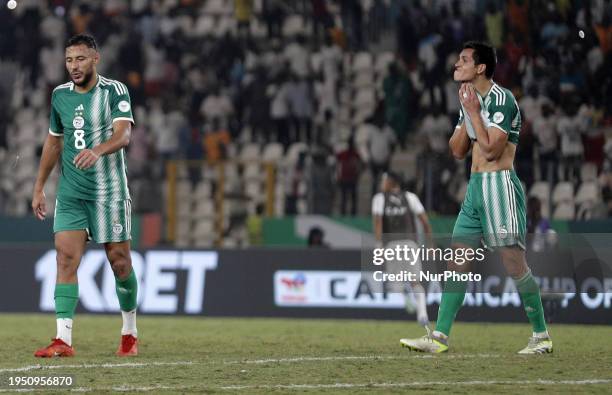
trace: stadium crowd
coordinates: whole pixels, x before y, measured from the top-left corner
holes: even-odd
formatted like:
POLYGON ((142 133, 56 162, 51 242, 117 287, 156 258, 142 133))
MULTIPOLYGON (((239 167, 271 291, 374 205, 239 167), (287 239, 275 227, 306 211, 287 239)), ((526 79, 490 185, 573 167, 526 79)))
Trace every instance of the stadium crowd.
MULTIPOLYGON (((136 212, 160 211, 163 206, 160 179, 165 173, 163 162, 170 159, 204 160, 210 165, 229 159, 243 158, 246 147, 278 162, 282 204, 277 205, 276 214, 366 214, 380 174, 392 166, 406 174, 410 185, 423 199, 428 209, 441 214, 455 214, 462 198, 469 166, 458 163, 448 153, 447 142, 458 116, 457 86, 450 76, 463 41, 476 38, 487 40, 498 49, 497 82, 513 91, 523 112, 523 126, 515 166, 526 187, 551 208, 543 214, 565 219, 609 216, 612 211, 612 12, 609 1, 533 0, 449 0, 427 1, 389 0, 229 0, 85 1, 51 0, 44 2, 22 0, 14 11, 0 7, 0 160, 3 164, 0 191, 0 214, 27 215, 32 184, 48 121, 48 105, 51 89, 65 81, 63 41, 71 34, 87 32, 96 36, 101 52, 100 74, 126 82, 137 117, 128 156, 136 212), (585 182, 590 188, 583 202, 577 198, 585 182)), ((199 172, 190 178, 195 183, 201 182, 199 172)), ((262 199, 256 197, 251 212, 262 199)))

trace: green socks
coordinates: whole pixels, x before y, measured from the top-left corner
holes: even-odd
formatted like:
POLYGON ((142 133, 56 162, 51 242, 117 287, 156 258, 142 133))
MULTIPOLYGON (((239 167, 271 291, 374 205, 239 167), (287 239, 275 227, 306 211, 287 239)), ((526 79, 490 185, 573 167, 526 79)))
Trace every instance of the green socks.
POLYGON ((522 301, 526 313, 535 333, 547 332, 545 331, 547 330, 544 316, 542 303, 540 294, 540 290, 530 270, 522 277, 514 280, 522 301))
POLYGON ((116 292, 119 302, 121 311, 130 311, 134 310, 137 306, 137 294, 138 286, 137 279, 135 275, 133 268, 131 272, 127 279, 121 280, 116 277, 116 292))
POLYGON ((72 319, 78 302, 78 297, 79 293, 78 288, 78 284, 56 284, 54 293, 55 301, 56 318, 68 318, 72 319))
MULTIPOLYGON (((535 280, 530 271, 519 279, 515 279, 515 283, 523 304, 526 313, 535 333, 541 333, 547 331, 542 305, 539 288, 535 280)), ((440 332, 448 336, 457 313, 461 307, 463 303, 467 286, 467 282, 447 281, 445 285, 438 313, 436 327, 436 331, 440 332)))
POLYGON ((436 331, 440 332, 449 337, 451 328, 457 313, 461 307, 463 303, 467 286, 467 282, 463 281, 456 281, 449 280, 445 284, 439 309, 436 326, 436 331))

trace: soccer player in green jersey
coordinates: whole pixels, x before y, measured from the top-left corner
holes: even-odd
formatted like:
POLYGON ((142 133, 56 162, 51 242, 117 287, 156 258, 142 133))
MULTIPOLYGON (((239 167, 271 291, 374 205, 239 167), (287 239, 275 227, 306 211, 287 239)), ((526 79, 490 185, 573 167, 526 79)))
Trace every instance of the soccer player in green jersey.
POLYGON ((101 76, 95 70, 100 58, 94 38, 87 35, 77 35, 68 40, 65 49, 65 62, 71 81, 56 87, 52 93, 49 130, 44 145, 32 199, 32 208, 36 217, 43 221, 47 214, 43 187, 53 169, 61 156, 61 167, 54 219, 55 246, 57 253, 57 276, 55 290, 55 306, 57 325, 57 335, 49 346, 36 351, 35 357, 73 356, 74 352, 72 345, 72 331, 73 317, 78 300, 77 270, 88 239, 103 244, 116 279, 116 290, 123 318, 122 334, 117 356, 137 356, 136 308, 137 304, 137 279, 132 267, 130 253, 131 203, 127 183, 124 147, 129 143, 133 119, 128 90, 124 84, 101 76))
MULTIPOLYGON (((525 251, 526 215, 524 190, 513 168, 521 124, 519 107, 511 92, 492 81, 496 63, 495 50, 488 44, 477 42, 468 42, 464 46, 455 65, 454 80, 461 83, 459 94, 461 106, 459 121, 449 142, 450 149, 456 159, 463 159, 472 148, 472 166, 468 189, 453 231, 453 248, 476 248, 482 240, 486 246, 499 250, 506 271, 514 280, 534 333, 525 348, 519 351, 520 354, 552 353, 552 342, 547 331, 539 288, 526 262, 525 251)), ((454 319, 464 300, 467 283, 460 281, 446 281, 439 309, 435 331, 417 339, 400 339, 401 344, 411 350, 435 353, 448 351, 448 339, 454 319)), ((447 269, 459 272, 469 272, 469 264, 460 265, 450 261, 447 269)))

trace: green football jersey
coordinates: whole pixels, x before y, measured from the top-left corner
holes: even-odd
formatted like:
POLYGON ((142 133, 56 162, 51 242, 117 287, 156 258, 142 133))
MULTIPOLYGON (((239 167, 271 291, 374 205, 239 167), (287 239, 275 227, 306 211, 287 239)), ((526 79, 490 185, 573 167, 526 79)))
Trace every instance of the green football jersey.
POLYGON ((61 172, 57 195, 87 200, 120 200, 129 199, 126 161, 124 149, 100 157, 95 165, 85 170, 76 168, 73 161, 77 154, 84 149, 90 149, 110 139, 113 133, 113 122, 120 120, 127 120, 134 123, 128 90, 124 84, 98 75, 98 83, 88 93, 79 93, 75 91, 73 82, 69 82, 56 87, 52 94, 49 133, 55 136, 63 136, 64 141, 61 164, 61 172))
MULTIPOLYGON (((508 135, 508 141, 516 145, 519 141, 519 137, 521 126, 521 117, 518 104, 511 91, 493 83, 492 87, 484 98, 477 92, 481 107, 481 117, 486 128, 491 127, 496 127, 508 135)), ((461 105, 457 127, 461 126, 464 121, 466 121, 466 130, 468 135, 472 140, 476 140, 476 134, 469 116, 461 105)))

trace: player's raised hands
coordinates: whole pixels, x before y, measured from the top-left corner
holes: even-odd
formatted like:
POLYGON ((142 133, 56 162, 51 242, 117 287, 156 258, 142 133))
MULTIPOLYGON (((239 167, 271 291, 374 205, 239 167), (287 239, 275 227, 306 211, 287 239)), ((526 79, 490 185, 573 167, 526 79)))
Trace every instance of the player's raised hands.
POLYGON ((33 193, 32 202, 32 207, 34 215, 40 220, 44 220, 46 217, 46 204, 45 195, 43 190, 37 190, 35 189, 33 193))
POLYGON ((93 149, 84 149, 76 155, 73 161, 76 168, 84 170, 89 168, 93 166, 97 161, 99 159, 100 155, 96 153, 93 149))
POLYGON ((480 103, 478 99, 476 91, 472 83, 462 83, 459 92, 459 99, 461 103, 465 109, 468 113, 479 113, 481 109, 480 103))

